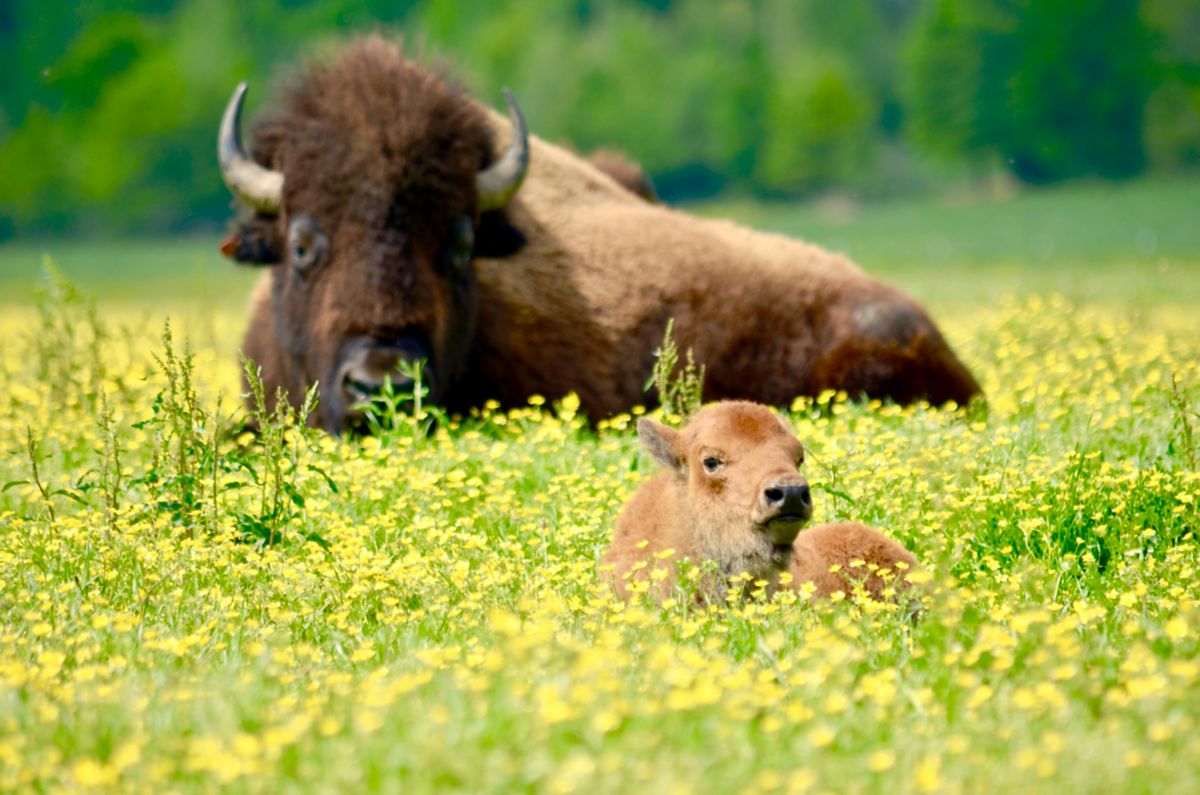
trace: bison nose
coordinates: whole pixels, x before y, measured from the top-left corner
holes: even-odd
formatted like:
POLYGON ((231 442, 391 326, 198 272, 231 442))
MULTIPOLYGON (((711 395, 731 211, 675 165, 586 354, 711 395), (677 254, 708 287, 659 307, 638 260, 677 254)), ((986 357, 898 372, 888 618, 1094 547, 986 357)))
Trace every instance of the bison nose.
POLYGON ((790 516, 806 518, 811 515, 812 504, 810 488, 806 481, 785 483, 776 483, 769 486, 762 492, 762 499, 765 507, 775 513, 777 517, 790 516))
POLYGON ((351 368, 343 374, 341 387, 344 395, 350 406, 367 402, 380 395, 384 390, 385 384, 390 381, 393 393, 411 393, 413 384, 412 379, 394 372, 381 374, 364 368, 351 368))
MULTIPOLYGON (((412 378, 399 372, 399 367, 402 363, 427 358, 422 347, 416 345, 386 344, 369 341, 357 341, 344 351, 336 382, 348 407, 367 402, 381 394, 389 382, 393 394, 410 394, 415 386, 412 378)), ((426 387, 430 385, 429 370, 427 366, 422 369, 422 379, 426 387)))

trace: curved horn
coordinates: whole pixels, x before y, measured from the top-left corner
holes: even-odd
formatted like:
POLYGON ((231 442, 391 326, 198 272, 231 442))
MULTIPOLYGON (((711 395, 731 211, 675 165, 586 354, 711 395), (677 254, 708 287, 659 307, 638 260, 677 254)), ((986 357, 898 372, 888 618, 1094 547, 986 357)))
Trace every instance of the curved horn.
POLYGON ((498 160, 486 169, 476 173, 476 185, 480 212, 500 209, 507 205, 520 187, 529 165, 529 152, 528 131, 524 117, 518 104, 510 92, 506 88, 503 92, 507 103, 512 124, 512 140, 508 148, 498 160))
POLYGON ((221 122, 218 139, 218 157, 224 182, 233 194, 243 202, 254 209, 269 214, 278 213, 281 204, 284 175, 280 172, 264 168, 247 155, 242 146, 239 133, 241 112, 247 88, 247 82, 241 82, 235 90, 226 108, 221 122))

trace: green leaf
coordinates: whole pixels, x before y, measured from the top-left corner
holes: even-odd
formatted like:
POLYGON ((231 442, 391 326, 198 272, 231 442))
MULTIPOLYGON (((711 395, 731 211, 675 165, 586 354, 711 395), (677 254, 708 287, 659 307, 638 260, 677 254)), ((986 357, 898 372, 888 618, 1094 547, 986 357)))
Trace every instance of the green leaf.
POLYGON ((319 467, 310 464, 306 467, 309 471, 314 472, 321 476, 334 494, 340 494, 339 489, 336 483, 326 471, 319 467))

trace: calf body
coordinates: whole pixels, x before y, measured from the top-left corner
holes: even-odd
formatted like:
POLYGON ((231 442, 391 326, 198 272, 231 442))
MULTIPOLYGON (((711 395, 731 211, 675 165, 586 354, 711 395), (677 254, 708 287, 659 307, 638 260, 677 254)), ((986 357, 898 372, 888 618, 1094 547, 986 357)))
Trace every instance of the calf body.
POLYGON ((769 408, 750 402, 732 401, 707 405, 679 432, 645 418, 638 422, 638 435, 648 452, 667 469, 642 485, 621 513, 604 563, 611 564, 614 585, 623 596, 630 596, 632 582, 647 576, 656 564, 668 568, 668 577, 651 581, 659 600, 669 593, 677 561, 714 562, 717 575, 701 578, 701 598, 723 600, 728 579, 742 574, 767 582, 768 591, 779 587, 781 572, 790 571, 792 588, 812 583, 818 596, 850 591, 854 581, 861 581, 867 592, 879 599, 887 586, 886 572, 917 565, 914 556, 900 544, 872 528, 851 521, 826 524, 801 532, 812 511, 810 487, 797 470, 803 460, 803 448, 784 421, 769 408))
POLYGON ((794 588, 810 582, 815 586, 814 596, 826 597, 838 591, 849 594, 854 585, 859 584, 874 598, 881 599, 889 585, 894 585, 905 570, 912 570, 918 565, 915 557, 897 541, 870 527, 856 522, 844 521, 819 525, 801 532, 794 541, 789 568, 794 588))

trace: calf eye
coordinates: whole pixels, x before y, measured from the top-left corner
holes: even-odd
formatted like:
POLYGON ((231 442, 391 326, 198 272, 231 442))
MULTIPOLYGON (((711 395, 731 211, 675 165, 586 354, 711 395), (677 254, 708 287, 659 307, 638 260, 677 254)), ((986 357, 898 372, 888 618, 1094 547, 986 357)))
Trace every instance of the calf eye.
POLYGON ((328 241, 315 220, 304 212, 293 216, 288 228, 288 258, 300 274, 306 276, 324 259, 328 246, 328 241))
POLYGON ((723 463, 720 459, 713 456, 707 456, 702 459, 702 464, 705 470, 710 473, 715 472, 723 466, 723 463))

